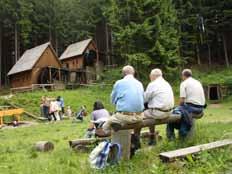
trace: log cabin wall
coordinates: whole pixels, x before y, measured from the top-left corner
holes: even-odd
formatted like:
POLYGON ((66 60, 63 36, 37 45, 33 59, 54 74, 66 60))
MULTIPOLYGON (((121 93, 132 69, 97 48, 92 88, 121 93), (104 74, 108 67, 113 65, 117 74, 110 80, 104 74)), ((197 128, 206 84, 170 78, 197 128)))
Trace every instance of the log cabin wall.
POLYGON ((61 68, 61 64, 59 63, 58 59, 51 49, 52 48, 48 47, 46 49, 34 67, 32 71, 32 84, 37 84, 38 82, 38 78, 40 74, 42 69, 49 66, 56 68, 61 68))
POLYGON ((31 72, 33 71, 26 71, 24 72, 18 73, 11 76, 10 76, 9 80, 10 79, 11 88, 15 88, 29 86, 32 84, 32 78, 31 74, 32 74, 31 72))
POLYGON ((71 70, 81 69, 85 66, 83 66, 84 61, 84 57, 82 56, 77 56, 67 59, 63 60, 62 63, 63 67, 66 68, 70 69, 71 70))

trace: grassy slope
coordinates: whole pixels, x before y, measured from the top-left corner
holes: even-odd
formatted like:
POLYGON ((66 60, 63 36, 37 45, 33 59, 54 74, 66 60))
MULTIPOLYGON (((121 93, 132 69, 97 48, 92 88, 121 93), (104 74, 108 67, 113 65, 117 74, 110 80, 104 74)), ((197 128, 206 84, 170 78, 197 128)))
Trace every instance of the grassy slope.
MULTIPOLYGON (((187 142, 183 143, 177 141, 168 143, 165 139, 152 149, 144 148, 130 161, 126 162, 121 162, 120 165, 111 167, 103 171, 96 171, 89 168, 88 159, 88 153, 81 153, 73 152, 68 146, 68 140, 82 137, 88 122, 88 118, 83 124, 79 123, 74 123, 70 120, 63 121, 55 124, 41 124, 31 127, 6 130, 0 130, 0 137, 1 141, 0 146, 0 174, 6 174, 10 173, 15 174, 49 174, 104 173, 109 174, 139 173, 158 173, 169 174, 190 173, 194 174, 215 173, 219 173, 225 171, 232 174, 232 147, 223 148, 208 152, 201 153, 200 155, 196 156, 194 160, 190 157, 184 161, 180 161, 170 164, 165 164, 160 161, 158 155, 161 152, 197 144, 210 142, 211 141, 226 138, 232 138, 232 108, 231 98, 228 98, 222 105, 211 105, 206 111, 205 117, 197 121, 197 133, 195 137, 187 142), (39 153, 34 151, 32 147, 35 141, 49 140, 55 143, 55 151, 48 153, 39 153)), ((104 88, 95 88, 80 89, 73 91, 63 91, 46 93, 42 92, 19 94, 12 99, 12 101, 20 104, 30 111, 35 113, 39 112, 38 106, 40 97, 45 94, 54 97, 58 95, 64 96, 66 105, 70 105, 73 109, 85 104, 91 112, 93 102, 98 99, 103 100, 108 110, 113 111, 113 107, 109 103, 110 87, 104 88)), ((158 126, 157 128, 165 138, 165 126, 158 126)))

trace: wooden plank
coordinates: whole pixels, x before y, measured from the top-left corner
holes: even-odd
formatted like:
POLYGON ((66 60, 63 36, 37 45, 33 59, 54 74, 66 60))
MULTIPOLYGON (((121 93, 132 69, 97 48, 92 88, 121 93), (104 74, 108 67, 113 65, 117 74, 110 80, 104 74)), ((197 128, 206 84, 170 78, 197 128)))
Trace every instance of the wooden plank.
POLYGON ((176 150, 167 152, 160 153, 160 158, 164 161, 172 161, 176 159, 177 158, 183 157, 188 155, 198 153, 202 151, 208 150, 225 146, 230 145, 232 144, 232 139, 227 139, 223 140, 217 141, 210 143, 204 144, 190 147, 176 150))

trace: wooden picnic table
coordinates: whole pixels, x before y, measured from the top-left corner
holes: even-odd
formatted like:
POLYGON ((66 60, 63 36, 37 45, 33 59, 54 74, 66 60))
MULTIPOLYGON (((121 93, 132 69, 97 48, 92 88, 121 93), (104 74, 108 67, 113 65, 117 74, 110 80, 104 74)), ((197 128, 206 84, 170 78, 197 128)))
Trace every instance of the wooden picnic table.
POLYGON ((23 115, 24 111, 24 110, 20 108, 18 109, 9 109, 1 110, 0 113, 0 126, 4 124, 3 122, 3 118, 6 116, 15 116, 18 122, 20 121, 20 117, 22 113, 23 115))

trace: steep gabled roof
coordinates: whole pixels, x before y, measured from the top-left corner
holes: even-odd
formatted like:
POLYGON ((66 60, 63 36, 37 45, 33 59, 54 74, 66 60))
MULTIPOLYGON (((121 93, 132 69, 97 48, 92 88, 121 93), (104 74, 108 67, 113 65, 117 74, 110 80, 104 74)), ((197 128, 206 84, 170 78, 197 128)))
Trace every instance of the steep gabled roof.
POLYGON ((60 60, 62 60, 70 58, 76 56, 82 55, 92 40, 93 39, 89 39, 85 40, 69 45, 64 52, 60 57, 60 60))
MULTIPOLYGON (((46 48, 50 46, 50 42, 47 42, 47 43, 37 46, 31 49, 26 50, 19 60, 16 63, 8 73, 8 76, 11 75, 21 72, 31 70, 35 65, 46 49, 46 48)), ((51 48, 52 50, 54 54, 56 54, 55 53, 52 47, 51 48)))

